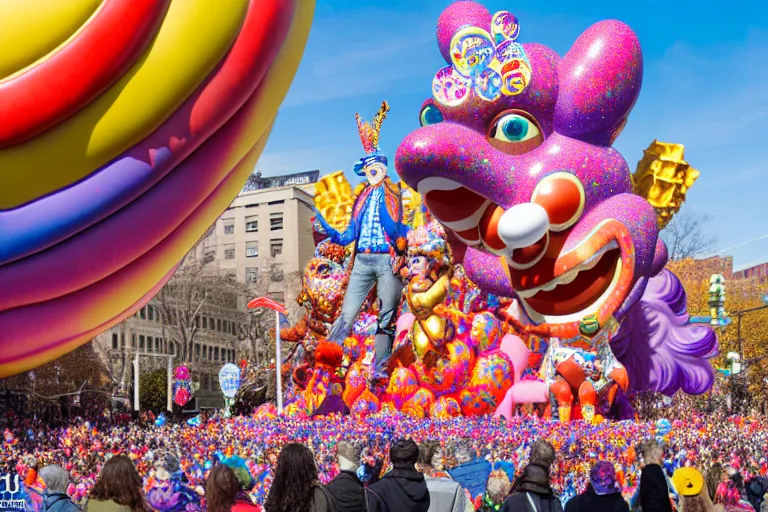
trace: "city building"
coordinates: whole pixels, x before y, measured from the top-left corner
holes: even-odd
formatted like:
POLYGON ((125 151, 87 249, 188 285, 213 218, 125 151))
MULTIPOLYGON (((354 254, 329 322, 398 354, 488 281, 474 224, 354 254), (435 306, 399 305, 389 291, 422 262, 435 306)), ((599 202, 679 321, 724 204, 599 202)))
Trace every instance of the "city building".
POLYGON ((266 178, 255 175, 207 234, 195 250, 195 257, 234 277, 240 282, 251 285, 261 293, 267 293, 274 299, 286 305, 290 311, 298 308, 294 299, 299 293, 301 284, 298 278, 313 255, 314 247, 311 218, 314 210, 314 183, 319 179, 319 171, 266 178))
POLYGON ((762 263, 757 265, 756 265, 736 271, 733 274, 734 279, 744 279, 748 278, 753 277, 757 279, 759 283, 763 283, 768 281, 768 263, 762 263))
MULTIPOLYGON (((319 170, 302 173, 264 178, 258 172, 251 176, 242 191, 201 240, 187 255, 182 268, 199 266, 211 274, 231 279, 242 285, 238 290, 247 290, 235 297, 221 297, 201 302, 199 310, 187 303, 174 303, 174 296, 179 294, 166 288, 133 316, 96 337, 94 345, 109 369, 115 384, 126 396, 130 396, 133 376, 132 361, 136 353, 142 354, 140 361, 142 370, 167 367, 167 358, 158 356, 181 356, 183 349, 179 346, 178 317, 194 314, 195 328, 190 366, 197 386, 193 408, 210 408, 224 406, 218 383, 218 371, 224 363, 237 361, 259 344, 246 339, 246 303, 254 294, 267 295, 287 306, 290 316, 299 313, 295 298, 300 291, 303 270, 314 252, 311 218, 314 207, 314 185, 319 178, 319 170)), ((230 288, 223 286, 224 293, 230 288)))

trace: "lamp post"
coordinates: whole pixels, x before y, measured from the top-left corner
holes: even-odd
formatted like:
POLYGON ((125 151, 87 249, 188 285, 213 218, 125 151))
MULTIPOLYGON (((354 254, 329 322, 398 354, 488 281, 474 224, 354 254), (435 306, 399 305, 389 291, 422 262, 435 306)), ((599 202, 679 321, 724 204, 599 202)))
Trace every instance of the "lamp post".
POLYGON ((285 306, 267 297, 259 297, 251 301, 247 304, 248 309, 265 308, 275 311, 276 316, 275 335, 275 345, 276 387, 277 389, 276 394, 278 414, 282 414, 283 410, 282 381, 282 360, 281 349, 280 326, 280 314, 288 314, 285 306))

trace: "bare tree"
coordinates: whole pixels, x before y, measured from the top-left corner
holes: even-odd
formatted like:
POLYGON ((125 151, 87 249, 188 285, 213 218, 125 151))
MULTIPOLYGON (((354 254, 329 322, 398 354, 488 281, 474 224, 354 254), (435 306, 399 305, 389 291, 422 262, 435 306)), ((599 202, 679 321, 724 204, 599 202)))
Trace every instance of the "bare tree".
MULTIPOLYGON (((163 333, 177 348, 177 362, 187 364, 193 362, 197 356, 195 352, 195 344, 198 335, 208 315, 214 313, 216 317, 239 315, 238 302, 245 294, 241 284, 236 281, 232 276, 218 272, 206 266, 204 262, 192 260, 189 264, 182 265, 171 280, 161 290, 152 302, 159 312, 162 324, 163 333), (221 310, 226 310, 227 315, 220 315, 221 310)), ((242 318, 233 319, 237 323, 242 323, 242 318)))
POLYGON ((717 239, 706 230, 711 219, 707 214, 697 215, 687 210, 683 210, 674 217, 662 231, 661 236, 667 246, 670 260, 678 260, 701 256, 708 252, 713 250, 717 239))
POLYGON ((135 349, 131 343, 126 343, 124 339, 120 340, 119 350, 114 350, 110 339, 108 339, 110 335, 109 331, 98 335, 91 344, 95 353, 103 363, 106 373, 110 378, 115 389, 122 389, 129 382, 131 373, 131 364, 135 353, 135 349))

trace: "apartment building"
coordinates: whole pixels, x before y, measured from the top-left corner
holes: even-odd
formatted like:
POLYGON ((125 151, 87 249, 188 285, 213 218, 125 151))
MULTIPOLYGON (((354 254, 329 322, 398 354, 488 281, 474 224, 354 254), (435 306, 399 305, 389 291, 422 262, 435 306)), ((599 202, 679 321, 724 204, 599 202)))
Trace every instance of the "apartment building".
MULTIPOLYGON (((295 299, 301 288, 300 276, 314 251, 311 221, 314 205, 314 185, 319 177, 319 170, 296 174, 264 178, 257 174, 252 175, 245 187, 187 257, 185 264, 202 262, 205 267, 223 275, 230 276, 252 288, 253 293, 266 294, 286 305, 290 313, 298 309, 295 299)), ((218 371, 224 363, 238 361, 250 346, 250 341, 242 339, 240 325, 246 318, 246 297, 239 297, 232 301, 206 304, 197 315, 198 330, 195 334, 191 369, 199 388, 195 394, 197 408, 222 407, 223 403, 218 382, 218 371)), ((130 392, 132 377, 131 361, 136 353, 145 354, 141 358, 141 369, 165 367, 167 359, 156 355, 178 355, 180 350, 171 331, 175 328, 173 315, 166 319, 160 312, 162 305, 158 296, 127 320, 98 336, 95 341, 115 380, 126 393, 130 392)))
POLYGON ((252 285, 261 293, 267 293, 276 300, 285 304, 291 310, 297 307, 294 300, 300 289, 299 276, 314 253, 311 218, 314 207, 314 184, 319 176, 319 170, 310 172, 262 179, 241 192, 208 233, 196 249, 198 257, 241 282, 252 285))

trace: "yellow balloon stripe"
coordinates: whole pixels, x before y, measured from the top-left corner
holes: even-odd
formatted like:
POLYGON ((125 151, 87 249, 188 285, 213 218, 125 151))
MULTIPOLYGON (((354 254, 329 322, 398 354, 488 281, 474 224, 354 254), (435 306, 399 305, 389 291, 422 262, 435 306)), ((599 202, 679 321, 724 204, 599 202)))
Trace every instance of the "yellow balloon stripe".
POLYGON ((139 142, 166 120, 202 82, 222 59, 238 32, 247 8, 248 0, 227 0, 225 10, 220 3, 207 0, 185 0, 172 2, 157 36, 147 54, 117 83, 83 110, 46 133, 26 143, 0 150, 0 209, 13 208, 78 181, 139 142))
POLYGON ((80 29, 101 4, 101 0, 65 0, 61 1, 39 0, 0 0, 0 80, 32 64, 57 48, 74 33, 80 29))
MULTIPOLYGON (((225 192, 221 193, 203 221, 194 222, 194 226, 185 226, 184 240, 167 246, 159 260, 152 265, 154 271, 146 272, 137 279, 129 279, 110 293, 114 300, 103 300, 103 306, 110 305, 109 311, 89 311, 97 318, 109 319, 97 327, 91 329, 59 346, 52 346, 47 350, 9 364, 0 364, 0 378, 33 368, 65 353, 89 341, 97 334, 119 322, 122 318, 114 313, 130 307, 130 303, 115 303, 121 299, 136 300, 142 296, 141 290, 150 290, 163 276, 163 270, 167 273, 183 256, 187 249, 193 245, 238 192, 243 181, 252 170, 266 143, 277 109, 286 95, 301 60, 309 33, 315 7, 315 0, 298 0, 290 31, 282 48, 258 92, 260 100, 256 106, 255 112, 248 114, 245 131, 258 141, 236 168, 225 192)), ((223 165, 232 164, 232 157, 245 149, 240 146, 229 153, 230 157, 223 165)))

